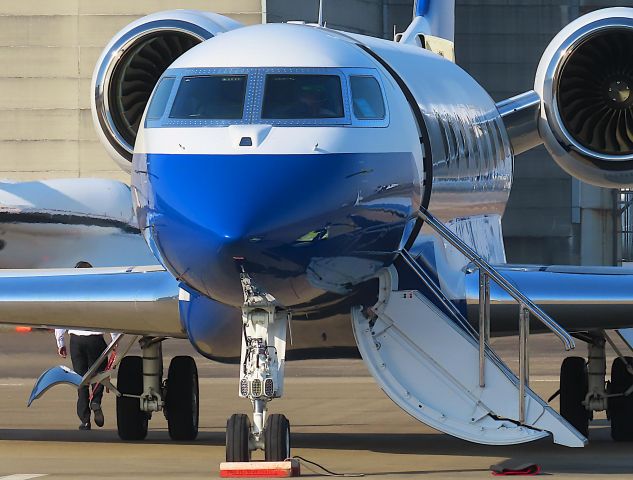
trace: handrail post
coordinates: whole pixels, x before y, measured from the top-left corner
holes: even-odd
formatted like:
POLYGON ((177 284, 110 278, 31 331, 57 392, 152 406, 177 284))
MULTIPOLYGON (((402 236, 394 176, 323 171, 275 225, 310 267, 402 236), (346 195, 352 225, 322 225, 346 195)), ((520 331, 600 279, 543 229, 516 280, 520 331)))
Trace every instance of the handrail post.
POLYGON ((480 271, 484 271, 495 283, 531 312, 537 319, 551 330, 562 342, 566 350, 570 350, 575 348, 575 343, 572 337, 540 308, 524 295, 472 248, 460 238, 445 225, 434 217, 425 208, 421 207, 418 212, 418 216, 430 226, 442 237, 463 255, 470 260, 478 267, 480 271))
POLYGON ((490 280, 487 273, 480 269, 479 272, 479 386, 484 389, 485 385, 485 344, 489 341, 490 321, 490 280))
POLYGON ((528 351, 529 331, 530 313, 527 307, 522 303, 520 304, 519 321, 519 379, 520 383, 519 388, 519 423, 524 424, 526 416, 525 405, 525 391, 526 387, 529 383, 529 358, 528 351))

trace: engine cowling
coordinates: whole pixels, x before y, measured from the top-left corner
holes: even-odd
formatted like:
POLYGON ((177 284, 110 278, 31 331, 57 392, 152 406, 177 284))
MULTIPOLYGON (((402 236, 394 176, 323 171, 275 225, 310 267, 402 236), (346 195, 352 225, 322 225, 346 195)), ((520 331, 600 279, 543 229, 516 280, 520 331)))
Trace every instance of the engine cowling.
POLYGON ((541 99, 539 133, 546 147, 555 160, 565 171, 582 180, 595 185, 612 188, 630 187, 633 183, 633 8, 609 8, 590 13, 569 24, 550 43, 539 63, 535 81, 535 88, 541 99))
POLYGON ((174 10, 155 13, 136 20, 117 33, 104 49, 97 63, 92 77, 91 102, 93 121, 100 140, 112 158, 125 171, 130 171, 134 145, 140 121, 150 96, 161 74, 181 55, 194 46, 218 34, 243 26, 242 24, 222 15, 190 10, 174 10))

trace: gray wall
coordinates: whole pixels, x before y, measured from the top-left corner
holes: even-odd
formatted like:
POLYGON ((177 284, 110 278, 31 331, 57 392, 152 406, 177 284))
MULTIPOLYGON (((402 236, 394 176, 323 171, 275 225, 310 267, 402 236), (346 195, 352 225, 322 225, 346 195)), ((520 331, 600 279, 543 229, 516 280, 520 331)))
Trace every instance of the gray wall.
MULTIPOLYGON (((412 12, 412 0, 324 0, 323 7, 323 18, 329 28, 344 30, 374 36, 381 36, 385 38, 393 38, 393 24, 399 25, 399 32, 410 23, 412 12)), ((267 0, 267 22, 303 21, 315 23, 318 18, 319 0, 267 0)))

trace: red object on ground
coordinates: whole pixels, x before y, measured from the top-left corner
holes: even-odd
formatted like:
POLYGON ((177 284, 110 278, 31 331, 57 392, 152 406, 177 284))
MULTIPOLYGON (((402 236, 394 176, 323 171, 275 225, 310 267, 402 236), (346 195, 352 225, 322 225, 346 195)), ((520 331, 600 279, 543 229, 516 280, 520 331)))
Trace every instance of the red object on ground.
POLYGON ((15 326, 15 331, 18 332, 23 333, 30 332, 32 331, 32 327, 24 326, 17 326, 16 328, 15 326))
POLYGON ((220 464, 220 476, 223 478, 279 478, 296 477, 300 476, 300 465, 298 460, 294 459, 290 459, 280 462, 224 462, 220 464))
POLYGON ((493 476, 530 476, 539 475, 542 471, 541 467, 537 464, 525 464, 512 468, 496 466, 491 467, 493 476))

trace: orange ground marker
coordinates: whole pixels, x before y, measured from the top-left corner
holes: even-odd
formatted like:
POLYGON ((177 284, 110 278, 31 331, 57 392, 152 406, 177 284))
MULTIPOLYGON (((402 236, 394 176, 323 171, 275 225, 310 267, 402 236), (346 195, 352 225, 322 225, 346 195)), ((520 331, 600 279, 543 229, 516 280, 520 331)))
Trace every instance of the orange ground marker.
POLYGON ((24 326, 17 326, 16 328, 15 326, 15 331, 18 332, 23 333, 30 332, 32 331, 32 327, 24 326))

